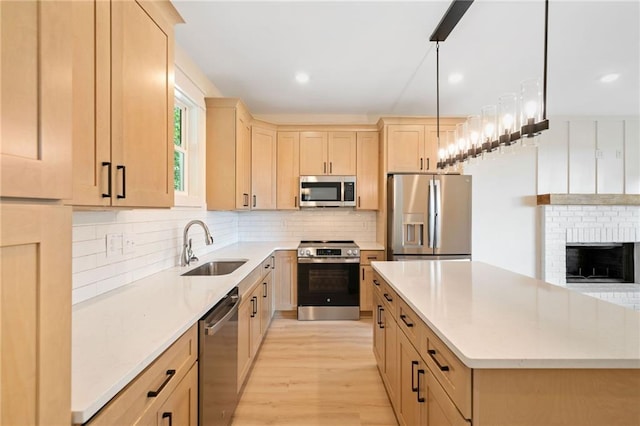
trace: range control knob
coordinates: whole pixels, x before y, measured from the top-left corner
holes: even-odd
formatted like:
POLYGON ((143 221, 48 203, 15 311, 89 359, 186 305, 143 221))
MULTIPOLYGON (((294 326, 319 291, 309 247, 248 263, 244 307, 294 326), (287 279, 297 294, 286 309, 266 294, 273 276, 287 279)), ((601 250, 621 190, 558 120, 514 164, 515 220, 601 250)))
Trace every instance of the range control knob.
POLYGON ((349 256, 353 254, 352 250, 350 249, 348 250, 347 251, 347 255, 349 255, 349 256))
POLYGON ((353 251, 353 255, 356 256, 358 256, 358 249, 354 249, 353 251))
POLYGON ((312 255, 311 254, 311 250, 310 249, 306 249, 304 254, 308 256, 312 255))
POLYGON ((303 249, 299 249, 298 254, 300 255, 298 256, 302 256, 304 255, 304 251, 303 249))

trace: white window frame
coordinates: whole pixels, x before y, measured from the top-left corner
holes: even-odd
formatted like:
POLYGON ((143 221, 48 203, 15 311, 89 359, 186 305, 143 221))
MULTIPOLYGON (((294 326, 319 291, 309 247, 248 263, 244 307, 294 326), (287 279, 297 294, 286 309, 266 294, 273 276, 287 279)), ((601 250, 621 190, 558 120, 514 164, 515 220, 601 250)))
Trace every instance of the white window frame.
POLYGON ((183 124, 183 147, 177 147, 174 143, 174 149, 185 153, 184 164, 184 191, 174 191, 174 203, 175 207, 204 207, 205 203, 204 196, 204 166, 205 126, 206 111, 184 91, 176 85, 175 88, 175 97, 174 104, 177 106, 182 106, 186 109, 185 120, 183 124))
POLYGON ((181 129, 181 146, 176 145, 174 141, 174 150, 183 154, 183 168, 182 172, 183 176, 182 178, 183 190, 174 189, 176 197, 184 197, 189 195, 189 127, 190 109, 188 105, 180 99, 181 97, 176 92, 174 107, 179 107, 182 111, 181 120, 182 118, 181 129))

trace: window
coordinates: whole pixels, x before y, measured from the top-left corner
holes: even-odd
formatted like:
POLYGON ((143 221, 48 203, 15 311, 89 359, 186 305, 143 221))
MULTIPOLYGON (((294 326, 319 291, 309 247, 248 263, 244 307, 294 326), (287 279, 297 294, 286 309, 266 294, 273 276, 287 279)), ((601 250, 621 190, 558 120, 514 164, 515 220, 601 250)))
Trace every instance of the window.
POLYGON ((174 150, 174 174, 175 206, 204 206, 204 167, 205 109, 176 86, 174 109, 174 126, 173 130, 174 150))
POLYGON ((188 138, 187 125, 188 107, 176 99, 174 110, 174 188, 176 192, 184 193, 188 193, 188 169, 188 138))

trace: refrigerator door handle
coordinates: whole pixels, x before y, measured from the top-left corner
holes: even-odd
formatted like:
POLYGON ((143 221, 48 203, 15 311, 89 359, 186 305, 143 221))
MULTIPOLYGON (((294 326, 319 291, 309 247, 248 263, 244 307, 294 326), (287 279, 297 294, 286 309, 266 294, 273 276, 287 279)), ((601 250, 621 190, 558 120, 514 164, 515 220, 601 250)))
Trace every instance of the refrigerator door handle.
POLYGON ((441 240, 440 236, 441 232, 441 221, 439 217, 441 209, 441 192, 440 181, 436 179, 433 181, 435 197, 434 227, 434 248, 440 248, 440 244, 441 240))
POLYGON ((435 214, 436 216, 435 207, 435 191, 434 182, 431 178, 429 181, 428 208, 428 247, 433 249, 435 241, 435 214))

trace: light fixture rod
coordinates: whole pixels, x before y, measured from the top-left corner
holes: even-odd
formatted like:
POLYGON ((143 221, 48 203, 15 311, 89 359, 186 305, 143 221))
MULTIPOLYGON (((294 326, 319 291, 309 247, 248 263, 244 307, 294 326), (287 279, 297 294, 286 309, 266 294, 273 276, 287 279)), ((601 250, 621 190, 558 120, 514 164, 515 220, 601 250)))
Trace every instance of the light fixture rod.
POLYGON ((547 110, 547 70, 548 66, 547 61, 548 39, 548 5, 549 1, 545 0, 545 18, 544 41, 544 59, 543 82, 543 104, 542 119, 545 120, 547 119, 546 108, 547 110))
POLYGON ((436 27, 430 38, 431 42, 445 41, 448 36, 458 23, 467 10, 473 2, 475 0, 453 0, 453 1, 436 27))
POLYGON ((436 41, 436 99, 436 109, 437 117, 436 115, 437 137, 437 144, 439 150, 440 148, 440 123, 439 100, 439 41, 436 41))

